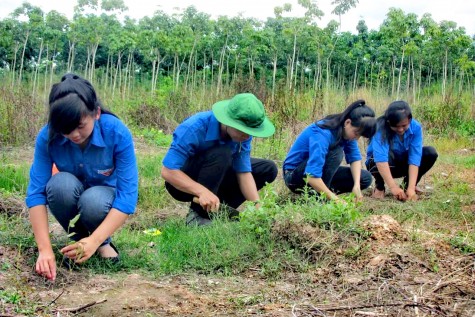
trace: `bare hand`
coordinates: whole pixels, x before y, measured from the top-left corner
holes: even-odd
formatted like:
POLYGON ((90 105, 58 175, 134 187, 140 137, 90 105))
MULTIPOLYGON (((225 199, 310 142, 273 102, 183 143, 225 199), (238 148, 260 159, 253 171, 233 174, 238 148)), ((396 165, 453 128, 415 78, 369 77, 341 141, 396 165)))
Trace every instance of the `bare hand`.
POLYGON ((54 281, 56 277, 56 267, 55 256, 53 252, 53 250, 50 250, 46 251, 40 252, 38 258, 36 262, 35 270, 38 274, 43 276, 52 281, 54 281))
POLYGON ((198 202, 194 197, 193 201, 200 204, 202 208, 208 212, 213 212, 218 211, 220 205, 220 201, 218 197, 213 193, 210 191, 206 191, 208 192, 203 193, 198 197, 197 198, 198 202))
POLYGON ((406 192, 407 198, 407 200, 413 201, 417 201, 418 199, 418 195, 417 195, 415 190, 409 190, 409 188, 406 192))
POLYGON ((75 243, 67 246, 61 249, 61 252, 67 257, 74 260, 76 264, 82 263, 89 259, 96 251, 99 247, 100 243, 99 244, 90 237, 86 237, 75 243))
POLYGON ((405 201, 407 200, 407 196, 401 188, 397 186, 393 186, 392 188, 391 186, 391 192, 395 198, 401 201, 405 201))
POLYGON ((361 192, 361 190, 359 186, 355 186, 354 188, 353 186, 352 193, 354 193, 355 197, 355 201, 356 203, 364 201, 363 200, 363 196, 361 192))

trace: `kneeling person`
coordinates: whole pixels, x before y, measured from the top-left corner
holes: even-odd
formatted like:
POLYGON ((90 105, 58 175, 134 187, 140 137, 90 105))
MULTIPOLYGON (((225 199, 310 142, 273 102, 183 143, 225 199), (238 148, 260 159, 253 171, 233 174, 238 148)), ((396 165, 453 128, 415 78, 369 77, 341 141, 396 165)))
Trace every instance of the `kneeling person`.
POLYGON ((184 121, 174 131, 172 143, 164 159, 161 175, 166 181, 165 186, 168 191, 175 199, 185 202, 191 202, 190 209, 186 219, 187 225, 206 225, 211 223, 210 215, 219 208, 220 204, 225 204, 233 208, 238 208, 245 200, 258 202, 259 198, 258 192, 265 184, 273 182, 277 175, 277 166, 272 160, 250 158, 252 136, 257 137, 270 137, 276 129, 266 116, 262 102, 249 93, 235 95, 232 99, 220 101, 214 104, 211 111, 197 113, 184 121))

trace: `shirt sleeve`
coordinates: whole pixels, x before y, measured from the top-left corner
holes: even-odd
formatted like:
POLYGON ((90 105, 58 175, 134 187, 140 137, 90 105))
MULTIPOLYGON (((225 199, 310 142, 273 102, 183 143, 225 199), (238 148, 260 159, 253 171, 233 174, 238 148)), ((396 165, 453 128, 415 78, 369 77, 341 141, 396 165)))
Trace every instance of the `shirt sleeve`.
POLYGON ((164 166, 172 170, 177 170, 181 169, 184 165, 188 158, 194 156, 200 144, 200 139, 205 138, 201 136, 198 130, 193 128, 193 125, 181 124, 176 129, 173 134, 173 140, 171 145, 169 149, 162 162, 164 166))
POLYGON ((309 175, 316 178, 321 178, 323 173, 323 167, 325 163, 325 158, 328 152, 329 148, 331 144, 332 138, 331 131, 327 130, 318 129, 318 132, 317 132, 309 138, 309 158, 305 170, 305 174, 309 175))
POLYGON ((30 178, 25 201, 28 208, 30 208, 39 205, 47 205, 46 192, 46 185, 52 174, 52 165, 53 163, 48 153, 48 131, 47 127, 44 127, 37 136, 35 146, 34 156, 32 165, 30 169, 30 178))
POLYGON ((420 166, 422 155, 423 140, 422 127, 418 124, 414 125, 413 132, 413 138, 409 146, 408 159, 408 164, 411 165, 420 166))
POLYGON ((377 131, 371 141, 373 149, 373 154, 374 162, 378 163, 389 162, 389 144, 388 140, 382 140, 382 136, 381 131, 377 131))
POLYGON ((251 172, 252 170, 250 159, 251 149, 251 145, 252 137, 249 138, 249 139, 245 141, 238 144, 238 148, 236 152, 233 156, 233 168, 235 172, 240 173, 251 172))
POLYGON ((128 214, 133 214, 135 211, 138 198, 138 171, 132 136, 129 130, 124 126, 125 129, 120 138, 118 144, 116 144, 116 150, 114 154, 114 158, 115 162, 117 179, 116 188, 116 196, 112 206, 122 212, 128 214))
POLYGON ((360 161, 362 158, 358 145, 358 144, 356 140, 350 140, 352 141, 345 142, 345 144, 343 148, 345 155, 345 159, 348 164, 350 164, 356 161, 360 161))

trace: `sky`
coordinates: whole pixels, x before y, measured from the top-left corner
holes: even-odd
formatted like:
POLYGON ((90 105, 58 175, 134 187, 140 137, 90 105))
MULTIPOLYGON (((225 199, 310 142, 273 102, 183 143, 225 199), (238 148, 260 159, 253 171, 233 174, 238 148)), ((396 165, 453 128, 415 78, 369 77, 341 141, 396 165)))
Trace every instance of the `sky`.
MULTIPOLYGON (((364 19, 369 29, 377 30, 384 20, 389 9, 393 7, 401 9, 406 13, 415 13, 420 19, 424 13, 430 13, 436 22, 447 20, 456 22, 458 26, 465 27, 467 35, 475 35, 475 3, 471 0, 372 0, 359 0, 358 4, 342 17, 341 30, 356 33, 356 26, 359 20, 364 19)), ((207 13, 216 18, 220 15, 235 16, 241 13, 246 17, 254 17, 263 21, 270 16, 274 16, 274 7, 281 6, 286 2, 292 4, 292 16, 302 16, 304 11, 297 3, 298 0, 162 0, 123 0, 129 9, 125 14, 137 19, 147 15, 151 16, 157 10, 161 10, 169 14, 177 12, 175 8, 184 8, 193 5, 200 11, 207 13)), ((41 8, 46 12, 56 10, 65 14, 68 18, 72 18, 75 0, 29 0, 28 2, 41 8)), ((330 14, 333 9, 332 0, 321 0, 316 3, 325 14, 321 20, 317 22, 320 27, 325 27, 331 19, 338 21, 338 16, 330 14)), ((19 0, 0 0, 0 19, 7 17, 13 10, 22 4, 19 0)))

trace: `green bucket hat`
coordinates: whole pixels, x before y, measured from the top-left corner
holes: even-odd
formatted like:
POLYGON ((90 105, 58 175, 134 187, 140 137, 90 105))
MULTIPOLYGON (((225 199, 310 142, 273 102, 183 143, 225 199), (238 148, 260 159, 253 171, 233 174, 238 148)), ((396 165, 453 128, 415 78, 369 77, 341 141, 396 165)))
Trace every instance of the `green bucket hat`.
POLYGON ((254 95, 250 93, 236 94, 232 99, 220 101, 216 103, 212 106, 212 111, 219 122, 225 125, 229 126, 252 136, 259 137, 268 137, 274 134, 275 128, 271 121, 266 117, 264 107, 261 101, 254 95))

